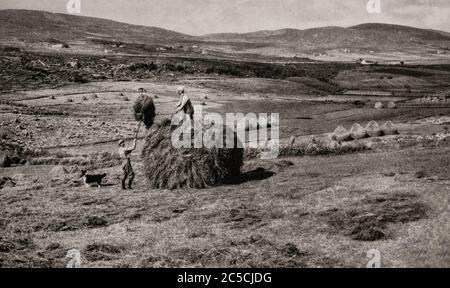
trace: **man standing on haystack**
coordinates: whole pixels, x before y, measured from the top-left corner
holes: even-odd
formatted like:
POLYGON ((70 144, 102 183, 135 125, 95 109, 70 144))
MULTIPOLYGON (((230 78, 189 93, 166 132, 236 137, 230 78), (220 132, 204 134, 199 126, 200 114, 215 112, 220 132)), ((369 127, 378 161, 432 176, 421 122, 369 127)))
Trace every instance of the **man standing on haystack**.
POLYGON ((193 121, 194 111, 194 109, 191 101, 187 95, 186 96, 184 87, 178 87, 177 92, 180 96, 180 98, 179 102, 175 105, 177 108, 174 114, 180 112, 178 111, 183 111, 184 115, 183 116, 183 120, 189 116, 190 120, 193 121))
POLYGON ((132 189, 132 183, 134 179, 135 175, 132 167, 131 162, 130 156, 132 152, 136 149, 136 144, 137 140, 135 137, 132 147, 125 147, 125 142, 124 140, 120 140, 118 144, 120 148, 119 149, 119 155, 123 162, 122 163, 122 174, 121 181, 122 189, 125 190, 126 188, 131 189, 132 189), (128 187, 126 187, 126 181, 128 178, 128 187))

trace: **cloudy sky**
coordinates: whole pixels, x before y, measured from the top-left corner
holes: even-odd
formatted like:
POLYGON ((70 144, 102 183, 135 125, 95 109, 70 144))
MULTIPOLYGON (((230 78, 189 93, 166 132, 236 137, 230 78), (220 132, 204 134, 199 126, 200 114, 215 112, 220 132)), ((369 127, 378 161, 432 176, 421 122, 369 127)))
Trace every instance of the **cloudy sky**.
MULTIPOLYGON (((80 0, 81 4, 81 15, 106 18, 128 23, 151 26, 156 26, 193 35, 222 32, 245 32, 286 28, 295 28, 302 29, 321 26, 348 26, 370 22, 379 22, 408 25, 423 28, 439 29, 450 32, 450 0, 372 0, 381 2, 381 14, 369 14, 366 7, 369 0, 126 0, 80 0)), ((65 6, 69 0, 0 0, 0 9, 24 9, 43 10, 54 12, 67 13, 65 6)))

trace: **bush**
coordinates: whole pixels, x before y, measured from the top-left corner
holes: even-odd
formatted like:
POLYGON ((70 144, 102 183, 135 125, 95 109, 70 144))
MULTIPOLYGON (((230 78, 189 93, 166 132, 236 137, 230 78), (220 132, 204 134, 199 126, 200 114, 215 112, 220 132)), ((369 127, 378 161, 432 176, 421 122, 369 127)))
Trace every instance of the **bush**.
POLYGON ((12 163, 11 158, 6 154, 1 154, 0 157, 0 167, 4 168, 11 167, 12 163))

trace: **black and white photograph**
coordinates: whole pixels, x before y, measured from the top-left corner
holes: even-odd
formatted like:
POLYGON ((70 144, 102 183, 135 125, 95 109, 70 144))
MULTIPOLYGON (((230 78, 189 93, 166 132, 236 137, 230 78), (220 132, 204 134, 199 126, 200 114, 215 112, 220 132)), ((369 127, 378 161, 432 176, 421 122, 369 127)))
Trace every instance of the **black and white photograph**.
POLYGON ((245 284, 249 287, 278 281, 269 271, 276 268, 450 268, 450 0, 36 0, 0 0, 0 268, 145 268, 185 268, 169 283, 204 286, 245 284), (258 268, 261 273, 216 273, 226 269, 258 268), (214 274, 196 273, 192 268, 218 268, 214 274))

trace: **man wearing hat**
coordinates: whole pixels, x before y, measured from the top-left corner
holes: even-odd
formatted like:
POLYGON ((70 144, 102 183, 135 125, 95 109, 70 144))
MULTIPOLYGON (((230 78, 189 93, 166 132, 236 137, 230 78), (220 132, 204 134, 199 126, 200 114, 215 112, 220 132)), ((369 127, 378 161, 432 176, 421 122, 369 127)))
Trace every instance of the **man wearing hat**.
POLYGON ((180 96, 180 99, 176 106, 177 108, 175 112, 173 113, 176 113, 180 111, 183 111, 185 116, 189 116, 190 119, 193 120, 194 110, 192 103, 188 96, 185 93, 184 87, 178 87, 177 92, 180 96))
POLYGON ((119 149, 119 155, 123 162, 122 163, 122 174, 121 181, 122 189, 124 190, 128 188, 128 189, 132 189, 132 183, 134 179, 135 175, 131 164, 130 154, 131 156, 132 151, 134 151, 136 147, 136 143, 137 139, 134 139, 133 146, 131 147, 125 147, 125 141, 121 139, 118 143, 119 149), (128 187, 126 187, 126 181, 128 178, 128 187))

